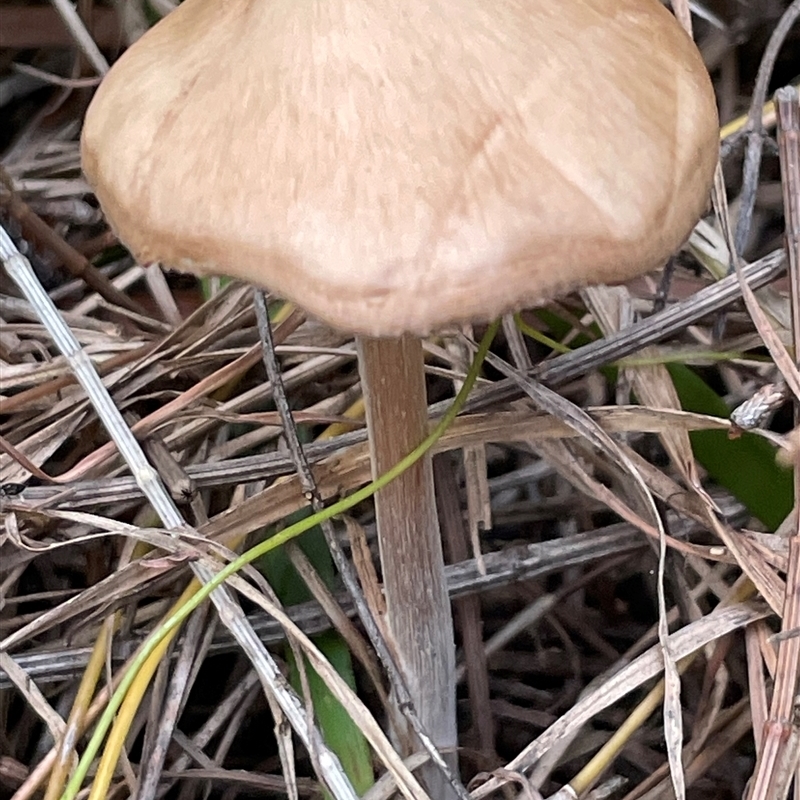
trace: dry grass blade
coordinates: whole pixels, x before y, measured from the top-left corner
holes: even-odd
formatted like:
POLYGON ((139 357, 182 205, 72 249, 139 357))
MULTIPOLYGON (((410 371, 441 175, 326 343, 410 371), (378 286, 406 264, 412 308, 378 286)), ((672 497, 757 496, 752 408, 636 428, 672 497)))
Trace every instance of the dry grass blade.
POLYGON ((46 698, 8 653, 0 651, 0 666, 18 689, 25 696, 26 700, 46 724, 53 738, 56 742, 63 736, 66 726, 64 721, 48 702, 46 698))
MULTIPOLYGON (((577 703, 540 737, 529 745, 507 765, 507 769, 523 771, 530 768, 547 750, 549 746, 584 723, 600 710, 615 702, 623 695, 659 674, 663 667, 663 658, 661 647, 653 648, 620 670, 597 690, 577 703)), ((760 619, 770 613, 762 606, 738 605, 717 611, 701 620, 682 629, 670 637, 670 648, 676 661, 685 658, 708 643, 760 619)), ((471 793, 473 800, 480 800, 488 796, 501 785, 493 778, 471 793)))
MULTIPOLYGON (((794 718, 798 673, 800 669, 800 640, 796 635, 800 622, 800 532, 796 524, 789 546, 789 560, 786 577, 786 591, 781 610, 783 631, 790 634, 779 643, 774 689, 768 717, 763 728, 761 749, 749 796, 750 800, 781 800, 788 795, 791 781, 795 775, 800 757, 800 728, 794 718)), ((792 291, 792 314, 795 363, 800 349, 800 202, 800 104, 796 90, 789 89, 778 93, 775 97, 785 198, 786 239, 792 291)), ((795 462, 795 504, 800 496, 800 463, 795 462)), ((800 398, 795 391, 795 425, 800 421, 797 402, 800 398)), ((800 2, 794 2, 794 18, 800 15, 800 2)))
POLYGON ((83 53, 94 67, 98 74, 103 75, 108 72, 109 64, 86 28, 75 7, 65 0, 52 0, 53 4, 73 37, 83 53))
MULTIPOLYGON (((449 593, 454 597, 500 588, 521 581, 548 575, 568 567, 605 559, 612 555, 632 553, 642 549, 641 537, 626 523, 577 535, 568 542, 548 542, 529 545, 509 553, 489 553, 482 568, 473 558, 447 567, 449 593)), ((111 577, 18 629, 0 643, 2 649, 17 649, 31 642, 53 627, 76 617, 87 618, 122 608, 130 597, 153 589, 166 582, 160 576, 174 582, 173 572, 181 565, 163 558, 151 558, 129 564, 111 577)), ((86 649, 78 646, 59 651, 48 649, 40 653, 23 653, 17 658, 27 673, 41 684, 74 676, 88 660, 86 649)), ((315 603, 305 603, 287 610, 295 622, 309 635, 328 630, 331 622, 315 603)), ((251 621, 261 640, 268 644, 284 641, 285 635, 279 625, 269 618, 251 616, 251 621)), ((235 647, 229 635, 215 637, 214 653, 227 652, 235 647)), ((120 653, 129 653, 138 640, 126 642, 118 638, 115 663, 120 653)), ((7 680, 0 671, 0 688, 7 686, 7 680)), ((696 529, 696 525, 685 528, 686 535, 696 529)), ((345 605, 347 612, 351 617, 354 612, 350 605, 345 605)))
MULTIPOLYGON (((665 669, 663 696, 663 720, 671 778, 676 798, 683 800, 686 792, 682 758, 683 728, 680 682, 677 664, 673 660, 667 646, 668 630, 666 620, 667 613, 664 580, 666 545, 664 534, 660 529, 659 544, 658 599, 659 607, 659 635, 664 649, 665 669)), ((636 366, 625 371, 634 393, 640 402, 649 407, 680 409, 680 399, 668 372, 663 364, 654 363, 649 365, 636 366)), ((707 514, 714 515, 716 510, 707 494, 702 488, 688 432, 675 428, 663 432, 660 437, 662 444, 684 482, 703 502, 707 514)), ((584 291, 594 316, 606 336, 622 327, 621 320, 622 314, 609 303, 612 293, 603 287, 584 291)), ((679 17, 687 30, 691 35, 691 19, 687 4, 682 2, 683 12, 679 17)), ((639 356, 645 358, 656 355, 652 348, 643 348, 639 356)), ((629 298, 625 289, 620 289, 616 296, 622 295, 629 303, 629 298)))
MULTIPOLYGON (((537 367, 533 372, 536 377, 551 386, 559 386, 580 375, 636 352, 644 346, 656 343, 684 329, 707 315, 720 310, 741 295, 742 291, 735 276, 729 276, 697 292, 690 298, 638 322, 617 334, 599 340, 537 367)), ((755 289, 772 282, 785 268, 785 253, 780 249, 743 268, 744 279, 748 285, 755 289)), ((508 386, 502 387, 492 387, 491 397, 499 395, 504 399, 508 396, 508 386), (501 395, 501 388, 507 389, 501 395)), ((482 398, 475 399, 475 406, 482 398)))
MULTIPOLYGON (((649 522, 658 539, 660 548, 659 597, 659 634, 664 658, 665 690, 664 694, 665 704, 664 723, 675 791, 682 798, 685 792, 680 754, 682 735, 680 703, 680 683, 677 671, 676 659, 670 649, 666 624, 666 606, 663 591, 663 563, 666 556, 666 534, 648 487, 634 464, 616 442, 612 439, 584 412, 573 407, 559 396, 527 379, 511 375, 535 404, 548 413, 561 419, 589 442, 603 451, 631 477, 636 490, 633 500, 643 508, 650 520, 643 521, 644 526, 649 522)), ((507 375, 509 371, 496 361, 491 362, 507 375)))

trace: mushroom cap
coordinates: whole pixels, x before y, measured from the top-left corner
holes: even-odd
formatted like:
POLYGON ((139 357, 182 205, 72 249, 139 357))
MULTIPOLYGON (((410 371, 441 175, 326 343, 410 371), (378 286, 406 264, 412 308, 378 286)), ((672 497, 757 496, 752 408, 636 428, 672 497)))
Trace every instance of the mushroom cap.
POLYGON ((658 0, 187 0, 124 53, 104 79, 86 115, 82 139, 83 167, 112 226, 137 258, 203 274, 227 274, 269 288, 337 328, 374 335, 421 334, 455 321, 479 320, 535 304, 584 284, 620 281, 658 266, 682 243, 705 207, 717 157, 718 123, 713 89, 697 49, 658 0))

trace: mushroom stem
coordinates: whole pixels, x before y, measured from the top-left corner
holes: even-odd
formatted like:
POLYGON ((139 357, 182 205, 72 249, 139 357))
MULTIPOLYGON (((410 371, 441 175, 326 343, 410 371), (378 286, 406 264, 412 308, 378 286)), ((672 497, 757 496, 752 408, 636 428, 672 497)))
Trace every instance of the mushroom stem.
MULTIPOLYGON (((376 516, 388 625, 396 658, 420 721, 440 750, 457 747, 455 707, 455 653, 451 610, 445 582, 443 555, 435 499, 431 458, 426 455, 376 495, 376 516)), ((417 446, 429 432, 422 343, 417 337, 405 336, 398 339, 358 338, 359 365, 366 408, 373 476, 381 475, 417 446)), ((433 797, 451 797, 452 791, 434 767, 421 775, 433 797)), ((416 748, 408 730, 395 732, 405 747, 416 748)))

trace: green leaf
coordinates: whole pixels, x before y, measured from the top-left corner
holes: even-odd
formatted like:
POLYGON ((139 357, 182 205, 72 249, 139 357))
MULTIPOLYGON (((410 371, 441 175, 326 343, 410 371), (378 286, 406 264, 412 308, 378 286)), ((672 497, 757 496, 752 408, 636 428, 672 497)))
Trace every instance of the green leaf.
MULTIPOLYGON (((327 744, 338 757, 355 790, 361 795, 374 784, 374 776, 368 743, 361 731, 307 660, 305 666, 312 700, 318 724, 327 744)), ((292 605, 310 600, 311 595, 304 582, 291 563, 285 548, 281 547, 269 552, 254 564, 266 576, 282 603, 292 605)), ((329 588, 334 588, 335 570, 323 533, 318 526, 297 537, 296 542, 329 588)), ((351 688, 355 689, 355 679, 350 651, 342 637, 334 630, 312 637, 313 641, 351 688)), ((297 691, 301 692, 301 684, 296 662, 291 649, 287 645, 285 655, 290 667, 290 682, 297 691)), ((285 525, 291 525, 309 516, 310 511, 302 510, 286 518, 285 525)))
MULTIPOLYGON (((375 782, 369 746, 365 737, 349 715, 316 672, 306 660, 306 672, 316 718, 326 743, 339 758, 345 771, 357 793, 362 796, 375 782)), ((312 637, 317 646, 348 685, 356 690, 350 651, 342 637, 336 631, 329 631, 312 637)), ((290 665, 290 682, 299 690, 300 681, 296 663, 292 654, 287 647, 287 659, 290 665)))
MULTIPOLYGON (((793 477, 791 471, 780 467, 775 460, 775 447, 761 437, 745 432, 738 438, 732 440, 724 430, 691 431, 690 436, 695 457, 713 479, 733 494, 756 517, 770 530, 775 531, 793 507, 793 477)), ((726 418, 730 417, 727 405, 697 373, 684 365, 668 363, 667 367, 679 394, 683 410, 726 418)))

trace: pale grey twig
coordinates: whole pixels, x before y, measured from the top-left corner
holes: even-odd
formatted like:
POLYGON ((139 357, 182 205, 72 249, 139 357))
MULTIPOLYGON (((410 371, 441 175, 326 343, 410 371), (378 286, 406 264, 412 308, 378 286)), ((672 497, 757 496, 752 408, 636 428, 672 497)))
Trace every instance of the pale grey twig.
POLYGON ((86 392, 96 411, 129 467, 140 490, 148 499, 166 527, 177 530, 184 528, 185 524, 177 508, 165 490, 159 476, 146 459, 143 452, 102 383, 90 361, 57 309, 41 286, 27 259, 19 253, 4 229, 0 226, 0 256, 9 275, 35 310, 58 348, 68 361, 77 379, 86 392))
MULTIPOLYGON (((4 229, 0 225, 0 256, 9 275, 35 309, 59 349, 66 358, 132 473, 140 490, 148 499, 166 527, 177 535, 188 528, 176 506, 110 397, 88 358, 47 294, 40 285, 27 259, 21 255, 4 229)), ((320 778, 336 798, 356 800, 357 795, 334 753, 326 746, 319 732, 306 717, 302 702, 283 677, 276 663, 255 633, 243 611, 225 586, 212 591, 211 597, 222 621, 230 630, 257 670, 265 690, 275 698, 305 746, 319 754, 320 778)), ((198 561, 191 566, 200 582, 206 583, 214 577, 213 571, 198 561)))
POLYGON ((69 0, 50 0, 79 48, 99 75, 105 75, 109 70, 109 64, 98 47, 75 8, 69 0))
POLYGON ((703 4, 690 0, 689 7, 692 13, 708 22, 719 30, 723 31, 727 31, 728 27, 724 21, 703 4))
MULTIPOLYGON (((33 78, 39 81, 66 88, 73 89, 92 88, 98 86, 101 79, 97 77, 87 78, 66 78, 23 63, 13 63, 11 66, 14 71, 33 78)), ((0 99, 0 106, 4 105, 0 99)))

